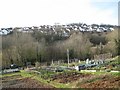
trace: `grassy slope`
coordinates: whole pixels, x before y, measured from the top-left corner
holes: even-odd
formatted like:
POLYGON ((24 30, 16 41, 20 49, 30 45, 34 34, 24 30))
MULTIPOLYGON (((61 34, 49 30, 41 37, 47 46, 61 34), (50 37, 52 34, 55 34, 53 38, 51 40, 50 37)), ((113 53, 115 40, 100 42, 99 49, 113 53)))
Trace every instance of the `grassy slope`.
POLYGON ((41 78, 39 74, 35 74, 26 72, 25 71, 21 71, 21 75, 24 77, 31 77, 33 79, 40 81, 41 83, 53 86, 57 88, 71 88, 71 87, 68 83, 67 85, 56 82, 52 81, 49 81, 49 79, 46 80, 41 78))
MULTIPOLYGON (((89 83, 99 79, 102 79, 98 76, 105 75, 110 75, 108 76, 112 75, 113 77, 120 76, 120 73, 110 72, 81 72, 84 73, 88 73, 93 74, 94 77, 88 80, 89 79, 83 79, 82 81, 82 78, 80 82, 79 78, 77 81, 70 83, 65 84, 59 83, 55 81, 50 81, 49 79, 45 79, 41 78, 41 75, 33 73, 27 72, 22 70, 21 72, 8 74, 2 75, 0 75, 0 77, 9 76, 15 75, 19 75, 19 74, 23 76, 24 77, 32 77, 30 78, 35 79, 41 82, 41 83, 53 86, 57 88, 77 88, 77 84, 78 85, 82 83, 89 83)), ((118 60, 118 57, 117 57, 112 60, 118 60)))
POLYGON ((89 83, 102 78, 98 77, 102 75, 107 75, 118 76, 119 75, 120 77, 120 74, 119 73, 115 73, 105 72, 107 73, 103 72, 95 72, 90 74, 93 74, 93 76, 96 76, 92 78, 88 80, 89 79, 82 79, 84 80, 80 79, 83 81, 81 81, 78 79, 77 81, 70 83, 65 84, 59 83, 55 81, 49 81, 51 80, 47 79, 46 80, 41 78, 39 74, 31 73, 24 71, 20 71, 22 72, 16 73, 6 74, 1 77, 16 75, 22 75, 24 77, 29 77, 33 79, 37 80, 44 84, 53 86, 57 88, 79 88, 76 86, 81 84, 82 82, 82 84, 85 83, 89 83))

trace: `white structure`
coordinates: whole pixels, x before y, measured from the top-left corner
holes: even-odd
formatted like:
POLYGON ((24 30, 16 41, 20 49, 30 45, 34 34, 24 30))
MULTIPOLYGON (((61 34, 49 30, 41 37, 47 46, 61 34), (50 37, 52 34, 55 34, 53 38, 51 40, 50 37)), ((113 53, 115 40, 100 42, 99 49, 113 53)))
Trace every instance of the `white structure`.
POLYGON ((86 59, 86 64, 89 64, 89 59, 86 59))
POLYGON ((8 33, 8 31, 6 30, 2 30, 2 35, 7 35, 8 33))
POLYGON ((79 71, 79 66, 75 66, 75 70, 79 71))

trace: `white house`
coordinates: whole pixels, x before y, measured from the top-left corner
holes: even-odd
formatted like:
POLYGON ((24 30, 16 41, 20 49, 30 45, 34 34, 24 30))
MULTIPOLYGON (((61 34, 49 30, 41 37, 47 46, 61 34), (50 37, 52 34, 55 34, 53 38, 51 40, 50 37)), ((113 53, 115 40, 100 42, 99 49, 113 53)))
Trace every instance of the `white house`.
POLYGON ((1 30, 0 33, 1 36, 3 34, 1 30))
POLYGON ((2 35, 7 35, 8 33, 8 31, 6 30, 2 30, 2 35))

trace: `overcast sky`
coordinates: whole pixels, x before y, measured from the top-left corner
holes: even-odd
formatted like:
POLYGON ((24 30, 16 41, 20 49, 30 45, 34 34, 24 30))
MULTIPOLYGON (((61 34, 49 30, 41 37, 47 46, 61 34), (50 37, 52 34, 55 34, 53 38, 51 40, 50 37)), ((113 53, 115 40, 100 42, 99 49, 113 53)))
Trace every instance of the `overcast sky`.
POLYGON ((77 23, 81 22, 89 24, 95 23, 98 24, 112 24, 117 25, 118 23, 118 1, 120 0, 0 0, 0 28, 3 27, 14 27, 23 26, 21 27, 28 26, 37 26, 45 24, 50 24, 52 25, 56 23, 64 24, 73 23, 77 23))

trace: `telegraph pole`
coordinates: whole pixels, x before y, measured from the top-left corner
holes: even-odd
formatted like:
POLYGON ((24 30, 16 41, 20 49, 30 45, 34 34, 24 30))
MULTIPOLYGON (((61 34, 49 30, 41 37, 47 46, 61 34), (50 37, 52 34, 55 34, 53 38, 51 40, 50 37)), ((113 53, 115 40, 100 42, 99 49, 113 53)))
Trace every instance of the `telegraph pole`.
POLYGON ((67 54, 68 66, 69 68, 69 49, 67 49, 67 54))
POLYGON ((37 40, 36 52, 36 61, 38 61, 38 44, 39 44, 37 40))
POLYGON ((100 60, 101 58, 103 64, 104 60, 103 62, 104 59, 103 54, 103 47, 101 41, 100 43, 100 60))
POLYGON ((101 41, 100 44, 100 54, 103 54, 102 49, 103 51, 103 47, 101 41))

